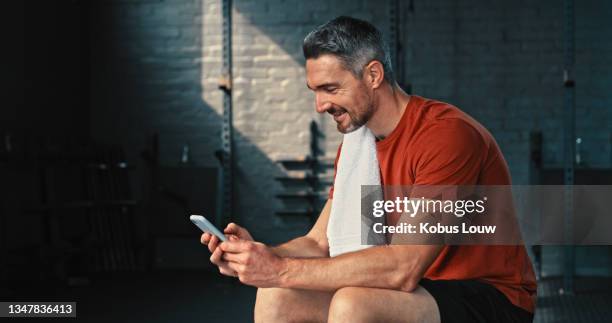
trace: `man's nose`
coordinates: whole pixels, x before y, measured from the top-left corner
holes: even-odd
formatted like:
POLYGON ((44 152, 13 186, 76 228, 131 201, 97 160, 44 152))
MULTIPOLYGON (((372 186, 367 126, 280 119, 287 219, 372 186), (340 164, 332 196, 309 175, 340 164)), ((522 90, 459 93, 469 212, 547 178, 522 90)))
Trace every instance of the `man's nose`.
POLYGON ((315 98, 315 108, 318 113, 323 113, 327 111, 331 106, 331 102, 330 102, 327 100, 321 95, 317 94, 315 98))

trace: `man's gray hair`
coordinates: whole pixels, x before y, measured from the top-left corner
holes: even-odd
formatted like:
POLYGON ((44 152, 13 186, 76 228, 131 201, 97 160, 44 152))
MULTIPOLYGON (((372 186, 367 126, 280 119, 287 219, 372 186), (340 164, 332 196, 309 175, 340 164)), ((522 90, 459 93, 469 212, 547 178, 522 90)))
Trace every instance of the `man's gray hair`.
POLYGON ((380 31, 371 24, 365 21, 350 17, 344 16, 340 16, 316 28, 305 37, 303 44, 303 52, 305 59, 315 59, 322 55, 330 54, 335 56, 340 59, 345 68, 353 73, 357 78, 361 79, 363 70, 366 65, 373 60, 377 60, 382 64, 384 69, 385 79, 391 84, 395 83, 388 47, 380 31))

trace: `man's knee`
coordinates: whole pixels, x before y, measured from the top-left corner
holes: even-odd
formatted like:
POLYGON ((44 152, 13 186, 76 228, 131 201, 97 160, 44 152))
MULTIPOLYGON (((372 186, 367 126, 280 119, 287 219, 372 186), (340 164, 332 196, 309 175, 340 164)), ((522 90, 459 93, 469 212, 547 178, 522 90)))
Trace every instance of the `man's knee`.
POLYGON ((440 322, 437 305, 434 299, 426 290, 421 287, 410 293, 390 290, 372 288, 350 287, 346 287, 338 290, 333 296, 330 305, 328 318, 328 322, 436 322, 440 322))
POLYGON ((258 288, 257 293, 254 314, 254 322, 276 322, 287 321, 288 317, 286 311, 294 306, 291 302, 292 298, 287 296, 288 290, 277 288, 258 288))
POLYGON ((331 297, 330 293, 291 289, 277 288, 259 288, 257 294, 254 317, 255 322, 324 322, 327 317, 327 311, 331 297))
POLYGON ((376 318, 372 317, 372 313, 368 309, 368 297, 367 290, 363 288, 353 287, 346 287, 338 290, 333 295, 329 310, 328 322, 376 322, 376 318))

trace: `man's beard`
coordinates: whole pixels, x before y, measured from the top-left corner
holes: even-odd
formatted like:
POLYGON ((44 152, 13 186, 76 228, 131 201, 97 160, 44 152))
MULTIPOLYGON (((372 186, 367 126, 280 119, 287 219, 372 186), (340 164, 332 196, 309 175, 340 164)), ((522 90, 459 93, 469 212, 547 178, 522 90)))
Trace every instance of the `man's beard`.
POLYGON ((350 121, 349 125, 345 128, 341 123, 337 123, 337 130, 342 133, 345 134, 352 132, 358 129, 367 123, 371 117, 375 109, 371 106, 368 106, 362 113, 358 114, 359 113, 349 112, 348 110, 344 109, 348 116, 350 121))

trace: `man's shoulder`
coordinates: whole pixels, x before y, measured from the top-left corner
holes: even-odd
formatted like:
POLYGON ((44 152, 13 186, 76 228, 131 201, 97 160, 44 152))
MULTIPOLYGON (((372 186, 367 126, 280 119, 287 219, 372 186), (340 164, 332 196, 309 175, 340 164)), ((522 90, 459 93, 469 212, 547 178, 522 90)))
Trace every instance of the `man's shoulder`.
POLYGON ((490 133, 483 125, 468 114, 456 106, 446 102, 422 98, 418 121, 413 125, 417 127, 413 133, 417 143, 426 143, 432 140, 438 139, 448 141, 467 141, 466 143, 472 142, 475 144, 484 144, 488 145, 493 137, 490 133))
POLYGON ((495 144, 492 136, 482 125, 455 106, 441 102, 432 104, 429 114, 421 123, 419 129, 415 133, 406 150, 410 152, 415 161, 419 161, 414 165, 435 164, 450 164, 455 162, 459 163, 467 161, 474 162, 486 160, 490 151, 490 147, 495 144))
POLYGON ((468 145, 487 145, 490 141, 490 134, 478 123, 473 122, 467 118, 459 117, 452 117, 446 116, 446 117, 434 119, 423 125, 415 135, 415 143, 418 145, 430 146, 432 144, 438 144, 442 143, 468 145))

